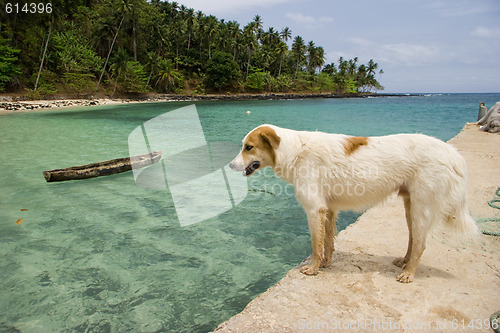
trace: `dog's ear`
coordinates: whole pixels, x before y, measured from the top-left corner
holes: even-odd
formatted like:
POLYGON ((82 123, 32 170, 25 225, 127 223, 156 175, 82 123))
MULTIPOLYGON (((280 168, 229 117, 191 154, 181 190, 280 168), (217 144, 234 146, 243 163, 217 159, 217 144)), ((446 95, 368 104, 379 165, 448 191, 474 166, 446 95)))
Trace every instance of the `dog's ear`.
POLYGON ((269 144, 273 149, 277 149, 280 143, 281 139, 273 129, 269 127, 262 127, 261 133, 260 134, 263 141, 269 144))

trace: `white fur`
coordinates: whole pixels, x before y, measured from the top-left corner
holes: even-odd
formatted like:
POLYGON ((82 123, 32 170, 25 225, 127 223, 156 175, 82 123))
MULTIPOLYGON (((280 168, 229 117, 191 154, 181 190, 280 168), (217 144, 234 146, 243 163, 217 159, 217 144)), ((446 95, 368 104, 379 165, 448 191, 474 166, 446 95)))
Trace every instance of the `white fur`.
MULTIPOLYGON (((275 151, 276 157, 273 169, 276 174, 294 186, 297 200, 301 203, 308 217, 313 246, 312 265, 303 267, 302 272, 308 274, 316 274, 319 266, 324 267, 329 265, 333 243, 329 224, 340 210, 359 210, 376 204, 395 192, 399 192, 404 200, 410 234, 409 247, 405 258, 396 260, 395 264, 404 268, 403 272, 397 279, 402 282, 411 282, 421 255, 425 247, 426 234, 433 224, 443 222, 455 229, 470 235, 478 235, 478 227, 468 212, 466 204, 466 162, 454 147, 435 138, 420 134, 401 134, 368 138, 368 143, 357 148, 350 154, 346 153, 344 144, 349 136, 319 132, 296 131, 271 125, 261 125, 271 127, 281 139, 279 145, 275 151)), ((245 167, 241 152, 232 163, 233 169, 242 171, 245 167)))

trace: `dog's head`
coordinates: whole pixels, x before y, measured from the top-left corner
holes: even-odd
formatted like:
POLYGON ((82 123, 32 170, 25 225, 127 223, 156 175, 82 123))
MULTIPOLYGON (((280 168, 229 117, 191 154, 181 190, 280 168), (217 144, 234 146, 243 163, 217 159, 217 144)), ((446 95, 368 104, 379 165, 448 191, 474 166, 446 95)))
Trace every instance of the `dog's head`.
POLYGON ((276 162, 276 150, 280 143, 281 139, 274 129, 270 126, 266 125, 262 125, 254 129, 246 135, 243 141, 243 145, 242 150, 230 164, 230 168, 236 171, 243 171, 244 176, 249 176, 259 169, 266 167, 274 167, 276 162))

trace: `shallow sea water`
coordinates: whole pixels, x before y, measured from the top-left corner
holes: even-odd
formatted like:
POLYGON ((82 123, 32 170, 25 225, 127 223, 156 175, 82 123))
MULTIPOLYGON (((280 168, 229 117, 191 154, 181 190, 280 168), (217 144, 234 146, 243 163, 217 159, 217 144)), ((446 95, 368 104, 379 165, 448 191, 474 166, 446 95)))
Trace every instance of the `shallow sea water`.
MULTIPOLYGON (((164 113, 194 103, 160 103, 136 104, 0 115, 0 185, 0 331, 43 332, 202 332, 212 330, 221 322, 241 311, 247 303, 281 279, 285 273, 310 254, 310 242, 305 214, 289 191, 278 191, 286 185, 268 170, 259 171, 250 184, 247 198, 234 208, 214 218, 186 227, 180 227, 169 190, 152 190, 136 186, 132 173, 78 181, 46 183, 41 171, 128 156, 127 138, 132 130, 146 121, 164 113)), ((476 121, 479 102, 485 102, 488 108, 500 99, 500 94, 458 94, 415 97, 352 99, 322 99, 278 101, 195 102, 207 142, 233 142, 237 145, 250 129, 263 123, 304 130, 316 130, 367 136, 405 132, 430 134, 446 141, 456 135, 466 122, 476 121)), ((354 222, 360 213, 341 213, 338 223, 339 231, 354 222)))

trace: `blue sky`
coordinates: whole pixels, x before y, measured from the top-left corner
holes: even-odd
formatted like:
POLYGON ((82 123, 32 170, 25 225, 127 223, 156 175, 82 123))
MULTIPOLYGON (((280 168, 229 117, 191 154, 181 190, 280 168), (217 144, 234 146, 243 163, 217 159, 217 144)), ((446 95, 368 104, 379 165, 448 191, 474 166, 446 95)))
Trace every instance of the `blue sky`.
POLYGON ((261 15, 265 30, 271 26, 278 30, 288 26, 292 31, 292 36, 299 35, 307 42, 311 40, 325 49, 328 64, 342 56, 346 58, 358 57, 360 62, 365 63, 372 57, 385 72, 379 79, 387 93, 426 92, 449 92, 453 93, 468 92, 500 92, 500 4, 500 0, 360 0, 353 1, 337 0, 177 0, 178 3, 216 16, 220 19, 239 21, 241 28, 252 20, 255 15, 261 15))

